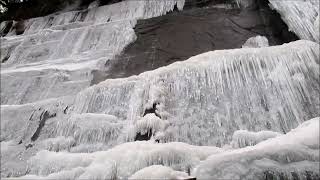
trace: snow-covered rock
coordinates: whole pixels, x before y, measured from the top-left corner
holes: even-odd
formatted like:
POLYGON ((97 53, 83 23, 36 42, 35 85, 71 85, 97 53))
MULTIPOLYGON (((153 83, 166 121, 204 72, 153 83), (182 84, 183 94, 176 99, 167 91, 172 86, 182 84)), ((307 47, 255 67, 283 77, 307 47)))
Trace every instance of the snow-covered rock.
POLYGON ((269 46, 268 39, 266 37, 262 36, 258 36, 250 38, 249 38, 242 47, 243 48, 252 48, 267 47, 269 46))

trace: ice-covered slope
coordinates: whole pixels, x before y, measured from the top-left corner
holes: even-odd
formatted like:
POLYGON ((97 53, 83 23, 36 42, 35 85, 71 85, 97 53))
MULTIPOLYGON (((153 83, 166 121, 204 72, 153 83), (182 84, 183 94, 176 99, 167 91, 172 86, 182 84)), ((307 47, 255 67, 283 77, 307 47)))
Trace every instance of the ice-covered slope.
MULTIPOLYGON (((137 19, 143 19, 162 15, 174 9, 175 5, 181 10, 184 4, 184 0, 172 1, 151 1, 125 1, 111 5, 98 7, 80 11, 74 11, 31 19, 23 21, 25 30, 22 35, 14 35, 15 31, 14 27, 6 36, 1 38, 1 104, 22 104, 54 97, 64 96, 74 94, 78 92, 82 89, 89 86, 92 79, 92 71, 112 60, 114 56, 118 54, 129 44, 135 40, 136 36, 133 29, 137 19)), ((5 22, 0 25, 4 26, 5 22)))

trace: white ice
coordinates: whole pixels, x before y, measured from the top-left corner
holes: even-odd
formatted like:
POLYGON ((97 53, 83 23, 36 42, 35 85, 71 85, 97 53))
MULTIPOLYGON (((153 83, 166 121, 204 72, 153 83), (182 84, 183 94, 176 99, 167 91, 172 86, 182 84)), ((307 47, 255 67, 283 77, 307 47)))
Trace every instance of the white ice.
MULTIPOLYGON (((129 44, 136 40, 136 36, 133 29, 138 19, 145 19, 163 15, 173 10, 176 4, 180 11, 184 5, 184 0, 165 1, 167 0, 133 1, 129 0, 113 4, 99 7, 92 6, 88 9, 79 11, 60 12, 46 16, 26 20, 23 22, 26 29, 22 35, 15 35, 15 30, 11 29, 5 37, 1 37, 1 104, 21 104, 33 102, 49 98, 54 98, 68 95, 72 95, 91 85, 92 75, 92 71, 100 68, 111 61, 129 44)), ((1 26, 5 25, 4 21, 1 26)))
POLYGON ((100 113, 113 115, 121 119, 125 119, 134 123, 143 117, 144 112, 151 104, 158 103, 160 108, 156 104, 156 112, 167 114, 161 119, 169 121, 170 127, 174 133, 174 140, 201 145, 223 145, 230 142, 232 134, 235 130, 243 129, 253 131, 269 130, 284 133, 295 127, 303 121, 318 115, 319 102, 317 98, 319 94, 319 85, 317 81, 319 74, 319 45, 313 42, 301 40, 280 46, 276 46, 260 48, 249 48, 208 52, 191 58, 183 62, 178 62, 162 68, 127 78, 107 80, 80 92, 75 98, 74 111, 78 113, 100 113), (156 93, 153 95, 149 92, 156 93))
MULTIPOLYGON (((152 165, 163 165, 158 176, 171 176, 172 170, 187 173, 193 170, 195 177, 247 177, 260 176, 267 170, 285 173, 287 177, 294 177, 289 172, 293 169, 301 177, 306 170, 318 173, 319 159, 318 128, 319 120, 304 121, 319 116, 319 44, 306 40, 302 40, 279 46, 212 51, 192 57, 185 61, 180 62, 135 76, 118 79, 109 79, 91 87, 92 72, 109 62, 136 38, 133 28, 137 20, 162 15, 172 10, 176 3, 179 10, 183 7, 184 1, 132 1, 128 0, 108 6, 96 7, 92 6, 88 11, 75 11, 26 20, 26 30, 23 35, 15 36, 13 31, 1 39, 1 61, 6 60, 1 67, 1 176, 22 177, 27 179, 104 178, 128 178, 139 170, 136 176, 147 178, 152 165), (131 142, 138 132, 146 133, 151 128, 154 134, 150 141, 142 142, 131 142), (144 114, 147 110, 154 107, 155 113, 144 114), (158 140, 166 143, 154 143, 158 140)), ((284 4, 279 2, 277 7, 284 17, 292 17, 297 26, 288 26, 303 39, 314 40, 311 23, 317 28, 320 24, 312 20, 319 17, 311 1, 301 2, 301 7, 305 9, 307 24, 300 26, 300 20, 295 11, 300 2, 284 4), (288 12, 279 9, 285 6, 294 6, 288 12)))
POLYGON ((28 161, 28 171, 30 174, 21 178, 55 178, 57 177, 82 179, 80 178, 100 179, 137 177, 148 179, 155 177, 159 177, 170 178, 172 175, 181 177, 187 177, 186 172, 194 171, 191 175, 201 179, 230 179, 243 177, 247 179, 258 178, 264 176, 264 171, 271 170, 287 173, 285 176, 292 177, 292 171, 301 177, 305 171, 320 172, 317 168, 319 164, 319 117, 305 122, 285 135, 281 135, 261 142, 256 145, 239 149, 233 149, 225 150, 215 147, 193 146, 183 143, 176 142, 161 144, 151 142, 141 141, 121 144, 107 151, 103 151, 92 153, 77 153, 40 151, 28 161), (164 165, 162 167, 152 165, 164 165))
POLYGON ((248 146, 252 146, 257 144, 268 139, 276 137, 282 135, 281 133, 270 131, 266 131, 252 132, 245 130, 238 130, 236 131, 235 131, 232 137, 231 146, 234 148, 242 148, 248 146))
POLYGON ((320 32, 319 25, 319 7, 320 5, 318 0, 269 0, 270 4, 270 7, 274 9, 279 12, 281 16, 284 21, 288 26, 290 31, 293 31, 299 38, 314 41, 319 43, 320 39, 319 38, 319 30, 320 32))
MULTIPOLYGON (((319 160, 319 124, 320 118, 318 117, 311 120, 304 122, 295 129, 284 135, 269 139, 256 145, 217 154, 209 157, 197 167, 193 175, 200 179, 261 179, 266 176, 264 173, 268 171, 281 174, 282 172, 284 178, 290 179, 294 178, 294 173, 303 180, 306 176, 305 171, 310 171, 314 173, 316 177, 319 172, 318 166, 320 165, 319 160)), ((280 177, 276 173, 275 178, 280 177)))
POLYGON ((145 168, 133 174, 129 179, 135 180, 138 179, 142 180, 145 179, 184 179, 191 178, 188 174, 184 172, 174 171, 172 168, 163 166, 161 165, 154 165, 145 168))
MULTIPOLYGON (((28 161, 28 171, 32 174, 43 177, 52 177, 52 175, 65 175, 64 178, 72 178, 67 175, 79 168, 82 168, 82 173, 76 178, 95 179, 109 179, 116 176, 119 178, 127 178, 139 170, 149 166, 162 164, 180 171, 189 171, 202 160, 206 159, 209 155, 222 152, 221 148, 213 147, 202 147, 194 146, 183 143, 175 142, 162 144, 154 143, 150 141, 136 141, 138 142, 125 143, 117 146, 107 151, 102 151, 91 153, 76 153, 60 152, 40 151, 28 161)), ((32 176, 27 175, 26 178, 32 176)))
POLYGON ((257 37, 252 37, 248 39, 245 43, 245 44, 242 45, 242 48, 252 48, 267 47, 269 46, 269 43, 267 38, 263 36, 255 36, 257 37))

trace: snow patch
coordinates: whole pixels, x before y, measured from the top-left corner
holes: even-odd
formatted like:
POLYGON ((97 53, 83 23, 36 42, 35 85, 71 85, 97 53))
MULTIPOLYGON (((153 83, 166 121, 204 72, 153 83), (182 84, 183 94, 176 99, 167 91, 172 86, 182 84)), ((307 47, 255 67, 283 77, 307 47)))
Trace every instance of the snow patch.
POLYGON ((252 37, 248 39, 242 47, 243 48, 253 48, 268 47, 269 45, 268 39, 266 37, 262 36, 255 36, 257 37, 252 37))
POLYGON ((133 180, 140 179, 140 180, 147 179, 184 179, 191 178, 187 173, 173 170, 172 168, 163 166, 161 165, 154 165, 142 169, 133 174, 130 178, 129 176, 129 180, 133 180))

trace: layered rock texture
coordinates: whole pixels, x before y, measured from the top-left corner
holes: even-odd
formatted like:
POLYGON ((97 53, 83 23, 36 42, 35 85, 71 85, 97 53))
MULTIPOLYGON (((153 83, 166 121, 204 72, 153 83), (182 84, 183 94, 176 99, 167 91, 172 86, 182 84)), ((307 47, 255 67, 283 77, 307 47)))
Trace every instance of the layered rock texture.
POLYGON ((42 17, 18 21, 4 21, 1 25, 1 177, 15 177, 23 179, 216 179, 319 179, 319 124, 320 118, 319 15, 318 2, 311 1, 262 0, 214 1, 154 0, 135 1, 128 0, 106 5, 94 1, 87 9, 55 13, 42 17))

